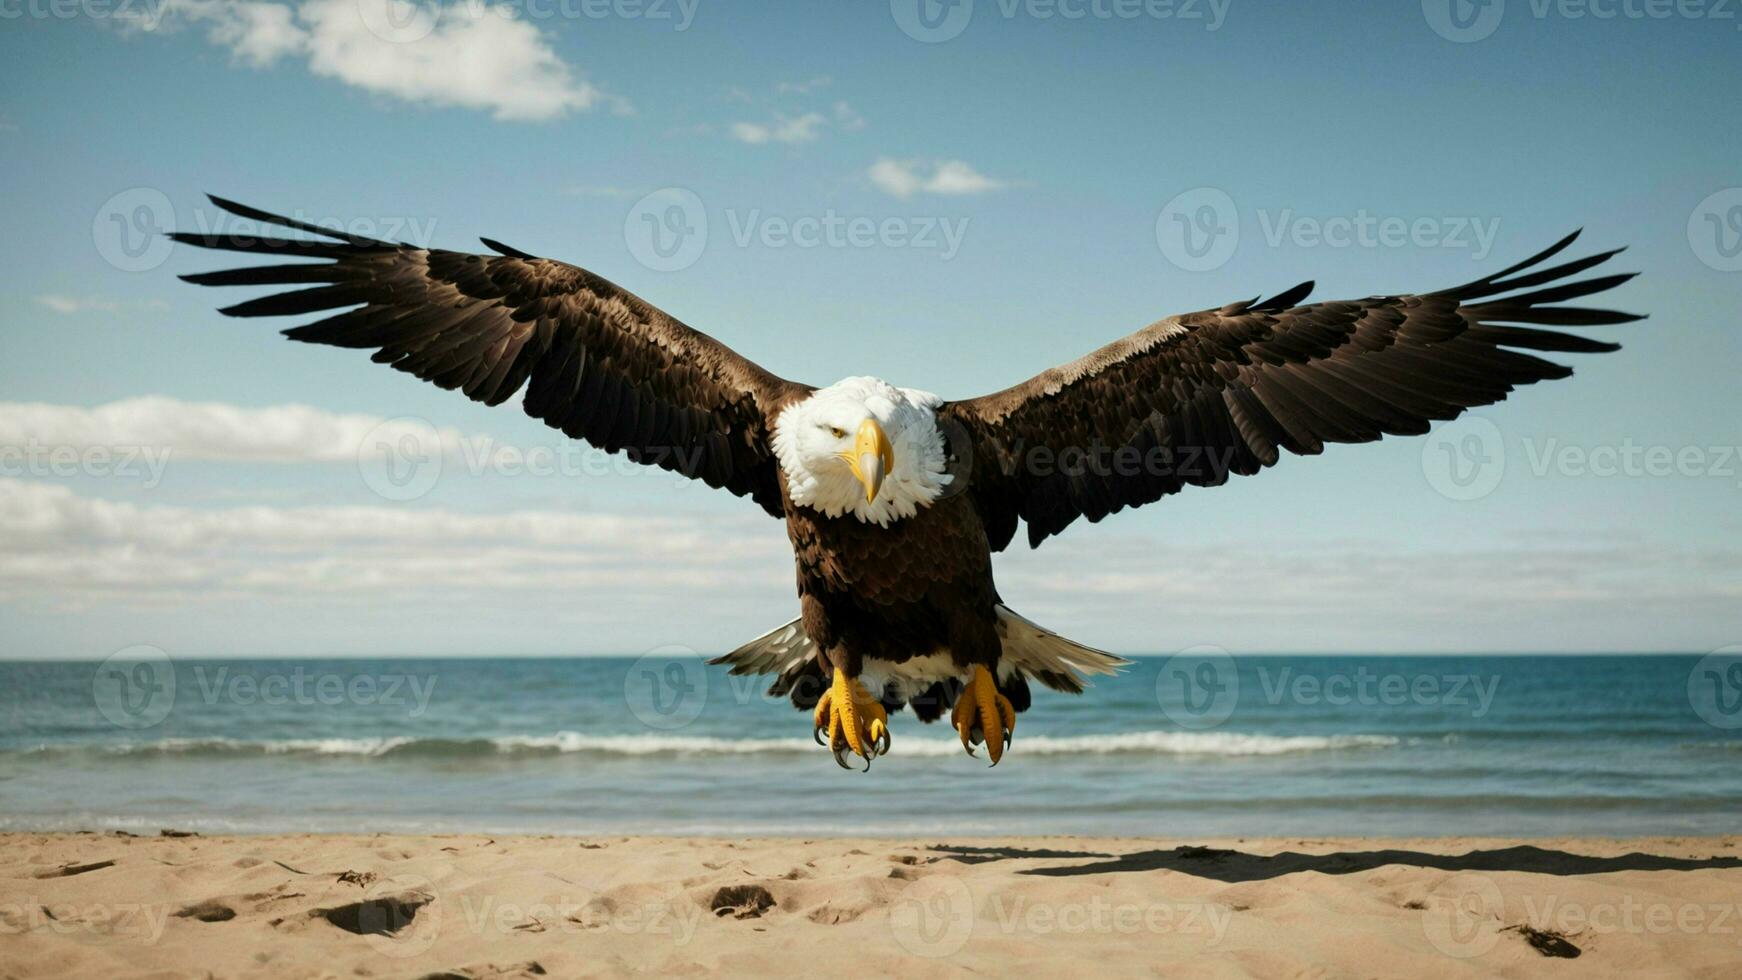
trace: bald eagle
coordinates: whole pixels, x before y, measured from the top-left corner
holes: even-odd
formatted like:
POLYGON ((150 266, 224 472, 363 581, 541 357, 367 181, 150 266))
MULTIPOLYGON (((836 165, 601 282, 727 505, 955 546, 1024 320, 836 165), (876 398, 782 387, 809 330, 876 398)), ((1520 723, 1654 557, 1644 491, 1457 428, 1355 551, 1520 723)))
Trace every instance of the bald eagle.
POLYGON ((821 388, 781 378, 592 272, 482 239, 494 256, 428 249, 341 233, 213 197, 213 204, 238 216, 316 237, 173 232, 173 240, 206 248, 325 261, 264 265, 183 276, 201 286, 305 286, 223 308, 239 317, 336 313, 284 332, 291 340, 373 350, 374 360, 494 406, 525 388, 524 411, 574 439, 729 490, 784 520, 795 556, 800 616, 712 662, 737 673, 774 674, 771 693, 813 713, 813 736, 846 768, 848 752, 869 762, 890 748, 889 715, 907 705, 926 723, 948 713, 969 755, 982 743, 996 766, 1030 700, 1029 681, 1080 694, 1087 676, 1112 673, 1127 661, 1060 637, 1001 604, 990 557, 1010 544, 1021 523, 1032 547, 1084 517, 1092 522, 1193 486, 1215 486, 1276 464, 1283 452, 1317 455, 1326 445, 1426 433, 1432 423, 1503 399, 1515 386, 1569 376, 1571 369, 1525 352, 1595 353, 1619 347, 1550 328, 1624 323, 1641 316, 1560 304, 1618 286, 1631 273, 1572 280, 1621 250, 1542 267, 1579 233, 1495 274, 1447 290, 1302 305, 1313 285, 1158 321, 1087 355, 997 393, 959 401, 867 377, 852 377, 821 388))

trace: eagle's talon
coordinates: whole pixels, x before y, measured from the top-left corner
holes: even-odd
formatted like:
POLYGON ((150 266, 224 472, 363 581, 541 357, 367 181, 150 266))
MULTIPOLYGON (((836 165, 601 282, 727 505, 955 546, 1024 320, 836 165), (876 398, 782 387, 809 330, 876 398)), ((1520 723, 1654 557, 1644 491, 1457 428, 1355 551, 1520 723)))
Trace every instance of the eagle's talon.
POLYGON ((952 722, 957 729, 966 753, 977 758, 974 745, 985 743, 993 767, 1002 759, 1003 750, 1012 742, 1015 723, 1015 710, 1010 701, 998 691, 992 675, 985 667, 976 665, 973 676, 957 698, 952 714, 952 722), (991 724, 998 724, 998 737, 990 740, 985 736, 991 724))
POLYGON ((838 765, 845 769, 851 768, 845 760, 845 754, 852 753, 865 759, 864 769, 868 771, 872 758, 889 752, 890 740, 886 712, 880 702, 873 698, 861 683, 837 668, 830 688, 824 692, 813 714, 813 740, 830 749, 838 765), (821 738, 825 730, 830 734, 826 744, 821 738))

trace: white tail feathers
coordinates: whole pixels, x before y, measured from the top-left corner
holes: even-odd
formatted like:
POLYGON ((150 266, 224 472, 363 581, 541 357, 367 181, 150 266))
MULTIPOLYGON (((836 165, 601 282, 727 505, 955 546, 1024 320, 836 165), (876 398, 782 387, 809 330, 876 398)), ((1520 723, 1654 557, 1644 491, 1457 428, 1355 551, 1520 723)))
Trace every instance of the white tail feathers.
POLYGON ((1001 604, 996 607, 998 630, 1002 639, 1002 667, 1012 667, 1036 679, 1049 688, 1068 693, 1082 693, 1087 676, 1112 675, 1132 661, 1069 640, 1031 621, 1001 604))
MULTIPOLYGON (((1013 671, 1032 677, 1051 689, 1069 693, 1082 693, 1087 677, 1113 674, 1131 661, 1077 643, 1034 623, 1001 604, 996 607, 996 628, 1002 640, 1001 674, 1013 671)), ((798 619, 775 628, 709 663, 730 665, 732 674, 776 674, 788 679, 795 677, 815 656, 815 646, 804 632, 798 619)), ((941 668, 936 680, 967 676, 965 671, 957 671, 947 657, 928 658, 941 668)))

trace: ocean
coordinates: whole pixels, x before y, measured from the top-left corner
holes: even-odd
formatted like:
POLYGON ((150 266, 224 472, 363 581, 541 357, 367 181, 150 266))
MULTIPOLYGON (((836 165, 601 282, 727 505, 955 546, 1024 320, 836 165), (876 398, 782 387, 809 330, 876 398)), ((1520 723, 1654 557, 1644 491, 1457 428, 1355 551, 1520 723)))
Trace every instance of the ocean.
POLYGON ((1737 656, 1229 656, 1213 650, 1143 659, 1077 698, 1039 690, 998 768, 966 756, 946 724, 922 725, 906 711, 893 717, 893 751, 865 772, 843 772, 811 738, 809 716, 763 694, 766 678, 736 678, 684 655, 581 659, 175 660, 141 648, 105 662, 0 663, 0 829, 237 833, 317 831, 761 835, 1644 835, 1742 832, 1742 669, 1737 656))

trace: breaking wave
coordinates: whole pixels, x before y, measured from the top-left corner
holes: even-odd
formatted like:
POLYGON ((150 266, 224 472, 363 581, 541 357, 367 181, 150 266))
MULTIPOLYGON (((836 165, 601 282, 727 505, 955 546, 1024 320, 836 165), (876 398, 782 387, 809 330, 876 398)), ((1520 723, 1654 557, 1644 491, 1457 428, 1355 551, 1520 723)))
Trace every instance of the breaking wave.
MULTIPOLYGON (((599 735, 567 731, 546 735, 521 735, 467 739, 395 737, 300 739, 254 741, 223 738, 175 739, 114 745, 47 745, 28 750, 28 754, 82 753, 114 756, 209 757, 280 755, 363 758, 475 758, 580 755, 628 757, 712 755, 727 756, 810 753, 820 751, 810 738, 731 738, 643 733, 599 735)), ((1240 757, 1395 747, 1398 737, 1378 735, 1284 736, 1252 734, 1143 731, 1071 736, 1036 736, 1018 739, 1016 749, 1026 756, 1120 755, 1240 757)), ((952 757, 963 752, 957 739, 896 737, 891 755, 914 757, 952 757)))

